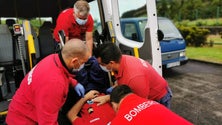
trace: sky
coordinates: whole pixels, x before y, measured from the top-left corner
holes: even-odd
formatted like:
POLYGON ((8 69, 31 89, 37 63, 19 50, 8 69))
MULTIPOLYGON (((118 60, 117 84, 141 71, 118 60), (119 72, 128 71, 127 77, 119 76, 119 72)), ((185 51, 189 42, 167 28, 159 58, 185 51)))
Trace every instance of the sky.
POLYGON ((121 14, 124 12, 134 9, 136 9, 142 7, 146 2, 146 0, 119 0, 120 12, 123 12, 121 14), (135 2, 130 2, 130 1, 134 1, 135 2))
MULTIPOLYGON (((119 6, 120 11, 120 15, 122 15, 122 13, 133 9, 136 9, 143 6, 146 2, 146 0, 125 0, 119 0, 119 4, 120 8, 119 6), (130 2, 130 1, 134 1, 134 2, 130 2), (135 1, 136 1, 136 3, 135 5, 135 1)), ((99 13, 97 9, 97 1, 92 1, 94 2, 90 2, 90 10, 91 8, 90 12, 92 15, 94 19, 98 19, 99 17, 99 13)))

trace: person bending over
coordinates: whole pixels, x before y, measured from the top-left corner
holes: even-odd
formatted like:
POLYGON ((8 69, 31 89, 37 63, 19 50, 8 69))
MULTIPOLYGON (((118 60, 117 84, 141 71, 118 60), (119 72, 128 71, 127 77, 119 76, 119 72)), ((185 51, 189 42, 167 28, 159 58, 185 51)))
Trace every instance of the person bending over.
MULTIPOLYGON (((161 76, 158 73, 148 62, 142 59, 134 57, 134 56, 127 55, 123 55, 120 50, 115 44, 111 43, 105 43, 107 44, 103 44, 96 49, 95 50, 95 57, 97 58, 98 62, 103 70, 109 72, 109 71, 114 72, 114 75, 118 85, 120 85, 124 84, 129 86, 135 94, 145 98, 157 101, 162 104, 169 108, 170 108, 170 102, 172 95, 172 93, 170 89, 166 80, 161 76)), ((94 100, 99 102, 100 100, 101 104, 106 101, 103 100, 109 100, 109 95, 107 95, 103 97, 105 99, 98 98, 94 100)), ((108 89, 111 93, 113 87, 112 87, 108 89)))
POLYGON ((70 8, 65 10, 60 13, 58 17, 56 22, 56 26, 54 30, 54 38, 57 43, 61 42, 59 38, 58 33, 61 30, 63 30, 65 34, 66 38, 65 39, 66 43, 69 39, 75 38, 82 39, 80 40, 86 41, 86 43, 90 51, 91 56, 92 55, 93 41, 93 30, 94 22, 92 17, 90 13, 89 14, 90 8, 90 7, 87 1, 83 0, 80 0, 76 1, 73 8, 70 8))
POLYGON ((115 87, 112 92, 110 98, 113 108, 116 112, 116 114, 115 118, 111 121, 111 125, 143 125, 147 124, 154 125, 191 125, 193 124, 173 112, 169 110, 169 109, 155 101, 143 98, 133 93, 131 89, 126 85, 121 85, 116 87, 115 87))
POLYGON ((57 119, 58 117, 58 113, 60 109, 66 100, 68 91, 70 85, 75 88, 76 92, 83 96, 84 96, 84 87, 80 84, 73 78, 72 71, 77 69, 81 69, 81 68, 88 59, 88 49, 86 45, 82 41, 78 39, 70 39, 65 45, 62 49, 60 53, 50 55, 41 60, 24 78, 21 83, 20 86, 13 97, 12 101, 10 103, 6 119, 6 123, 9 125, 58 125, 57 119))

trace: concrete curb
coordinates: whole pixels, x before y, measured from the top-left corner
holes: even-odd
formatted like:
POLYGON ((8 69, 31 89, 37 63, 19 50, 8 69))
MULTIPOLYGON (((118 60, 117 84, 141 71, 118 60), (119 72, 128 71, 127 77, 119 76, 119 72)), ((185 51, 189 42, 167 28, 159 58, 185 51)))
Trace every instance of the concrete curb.
POLYGON ((188 59, 188 63, 190 61, 194 61, 203 63, 215 65, 222 66, 222 64, 220 63, 211 62, 205 61, 194 59, 188 59))

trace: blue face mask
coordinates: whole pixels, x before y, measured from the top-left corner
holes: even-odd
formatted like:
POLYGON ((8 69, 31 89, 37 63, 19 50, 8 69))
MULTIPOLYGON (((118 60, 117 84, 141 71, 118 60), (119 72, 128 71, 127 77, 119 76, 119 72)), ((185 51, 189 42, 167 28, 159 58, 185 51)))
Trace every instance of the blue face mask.
POLYGON ((76 18, 76 22, 80 25, 85 25, 87 21, 87 19, 84 20, 77 17, 76 18))

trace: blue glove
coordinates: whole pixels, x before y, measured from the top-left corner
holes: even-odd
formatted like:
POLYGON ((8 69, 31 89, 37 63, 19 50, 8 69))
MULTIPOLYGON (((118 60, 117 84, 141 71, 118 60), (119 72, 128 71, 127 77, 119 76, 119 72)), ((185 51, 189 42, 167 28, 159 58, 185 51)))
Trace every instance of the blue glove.
POLYGON ((78 95, 82 97, 84 97, 85 91, 84 86, 83 88, 83 84, 82 86, 79 82, 75 87, 76 88, 74 88, 78 95))
POLYGON ((113 89, 113 87, 111 87, 107 89, 106 92, 107 94, 111 94, 111 93, 113 89))

